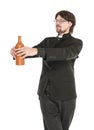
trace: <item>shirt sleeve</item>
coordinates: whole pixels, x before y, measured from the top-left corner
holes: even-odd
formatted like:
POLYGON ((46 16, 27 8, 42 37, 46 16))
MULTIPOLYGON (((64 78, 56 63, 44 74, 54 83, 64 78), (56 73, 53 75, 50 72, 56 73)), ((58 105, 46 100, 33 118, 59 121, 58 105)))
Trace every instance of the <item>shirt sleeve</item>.
POLYGON ((77 58, 82 48, 83 44, 81 40, 77 41, 76 43, 74 42, 69 45, 69 46, 61 48, 38 48, 38 56, 39 56, 47 60, 48 61, 56 61, 71 60, 77 58))
POLYGON ((32 47, 33 48, 37 48, 38 50, 38 54, 33 56, 28 56, 25 58, 33 58, 40 57, 45 58, 45 50, 44 52, 46 45, 46 37, 42 42, 32 47))

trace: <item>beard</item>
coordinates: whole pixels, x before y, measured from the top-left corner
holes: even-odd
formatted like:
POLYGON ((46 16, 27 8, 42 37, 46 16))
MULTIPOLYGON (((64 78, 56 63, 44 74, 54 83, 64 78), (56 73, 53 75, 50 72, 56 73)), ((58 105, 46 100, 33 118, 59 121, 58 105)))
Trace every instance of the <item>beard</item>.
POLYGON ((61 27, 57 25, 56 28, 56 32, 59 34, 63 34, 67 32, 67 28, 65 29, 61 29, 61 27))
POLYGON ((67 30, 68 29, 63 30, 62 31, 60 27, 60 29, 56 28, 56 32, 59 34, 62 34, 66 32, 67 30))

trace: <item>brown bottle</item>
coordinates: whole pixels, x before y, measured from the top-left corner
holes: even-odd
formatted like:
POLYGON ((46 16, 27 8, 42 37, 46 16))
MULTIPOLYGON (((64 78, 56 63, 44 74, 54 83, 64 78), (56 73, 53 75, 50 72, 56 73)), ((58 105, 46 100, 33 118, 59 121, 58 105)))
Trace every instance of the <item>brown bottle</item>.
MULTIPOLYGON (((20 56, 16 56, 16 65, 24 65, 25 63, 25 59, 21 58, 20 56)), ((24 45, 22 42, 21 37, 21 36, 18 36, 18 41, 15 47, 17 49, 25 46, 24 45)))

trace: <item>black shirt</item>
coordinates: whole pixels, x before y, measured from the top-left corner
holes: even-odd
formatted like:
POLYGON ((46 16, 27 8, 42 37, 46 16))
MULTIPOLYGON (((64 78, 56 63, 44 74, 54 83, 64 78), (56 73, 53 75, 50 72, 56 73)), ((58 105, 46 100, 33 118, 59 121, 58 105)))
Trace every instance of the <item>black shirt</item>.
POLYGON ((76 89, 74 73, 74 63, 80 52, 82 48, 83 42, 82 44, 82 40, 73 37, 68 33, 69 34, 64 34, 62 38, 56 37, 50 37, 46 38, 39 44, 35 46, 38 50, 38 56, 43 58, 43 63, 41 75, 39 84, 38 93, 41 97, 42 96, 47 92, 49 96, 50 96, 55 99, 64 100, 68 100, 74 98, 76 98, 77 94, 76 93, 76 89))

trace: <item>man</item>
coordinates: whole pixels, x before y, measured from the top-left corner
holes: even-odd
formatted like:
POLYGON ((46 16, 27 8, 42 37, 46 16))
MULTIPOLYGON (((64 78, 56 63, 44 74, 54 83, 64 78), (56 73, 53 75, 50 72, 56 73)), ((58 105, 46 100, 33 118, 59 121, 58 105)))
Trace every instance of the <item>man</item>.
POLYGON ((15 55, 22 56, 22 58, 38 57, 42 57, 43 59, 43 66, 39 84, 38 93, 40 101, 41 111, 42 111, 43 119, 45 130, 69 130, 69 127, 71 123, 74 113, 76 102, 76 97, 77 97, 75 85, 74 68, 74 63, 80 52, 82 48, 82 44, 83 44, 81 40, 72 36, 71 35, 73 31, 76 21, 75 17, 71 12, 64 10, 59 12, 55 15, 56 33, 57 31, 58 35, 57 37, 50 37, 46 38, 39 44, 33 47, 34 48, 28 47, 24 47, 16 50, 14 46, 11 50, 11 54, 15 59, 15 55))

